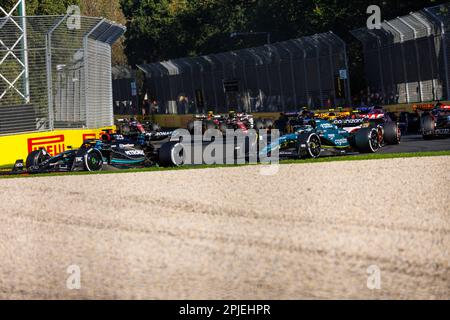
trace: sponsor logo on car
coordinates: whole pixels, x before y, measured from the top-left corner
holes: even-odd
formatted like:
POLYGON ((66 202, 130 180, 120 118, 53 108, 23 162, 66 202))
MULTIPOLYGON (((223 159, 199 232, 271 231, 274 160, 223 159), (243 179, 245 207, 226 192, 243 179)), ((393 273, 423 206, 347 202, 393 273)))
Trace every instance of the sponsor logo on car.
POLYGON ((28 138, 28 154, 36 150, 43 149, 47 151, 51 156, 54 156, 61 153, 65 151, 65 139, 64 135, 57 135, 53 136, 50 136, 34 138, 28 138))
POLYGON ((130 151, 125 151, 125 154, 129 156, 144 156, 145 154, 143 150, 128 150, 130 151))
POLYGON ((119 148, 124 148, 122 149, 130 148, 134 148, 135 146, 135 144, 119 144, 119 148))
POLYGON ((174 133, 172 132, 158 132, 153 134, 155 137, 168 136, 172 135, 174 133))
POLYGON ((435 130, 435 133, 438 134, 442 135, 445 134, 450 134, 450 129, 439 129, 435 130))

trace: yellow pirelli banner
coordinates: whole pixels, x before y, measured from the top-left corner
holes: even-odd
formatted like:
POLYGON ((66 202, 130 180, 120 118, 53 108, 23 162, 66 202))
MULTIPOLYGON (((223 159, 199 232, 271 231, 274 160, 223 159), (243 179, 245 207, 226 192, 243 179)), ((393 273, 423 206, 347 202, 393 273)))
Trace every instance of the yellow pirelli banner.
POLYGON ((3 167, 14 164, 16 160, 21 159, 25 160, 30 152, 43 148, 51 155, 56 155, 66 150, 70 147, 75 149, 81 146, 84 140, 97 139, 101 138, 103 130, 110 129, 115 129, 115 127, 106 127, 108 128, 94 129, 81 129, 59 130, 44 132, 40 132, 0 136, 0 167, 3 167))

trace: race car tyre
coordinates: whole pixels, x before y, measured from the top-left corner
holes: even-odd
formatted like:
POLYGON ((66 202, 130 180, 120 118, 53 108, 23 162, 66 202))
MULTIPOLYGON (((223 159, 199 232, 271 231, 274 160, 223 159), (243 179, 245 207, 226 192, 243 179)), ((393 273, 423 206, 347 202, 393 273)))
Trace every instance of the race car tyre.
POLYGON ((358 131, 355 135, 355 145, 360 153, 376 153, 380 148, 379 133, 377 128, 373 128, 367 127, 369 128, 363 128, 358 131))
POLYGON ((397 145, 400 143, 401 139, 401 132, 397 123, 395 122, 387 122, 383 127, 384 131, 384 135, 383 138, 385 143, 389 145, 397 145))
POLYGON ((265 129, 264 124, 264 122, 262 120, 258 119, 257 121, 256 119, 254 126, 257 131, 265 129))
POLYGON ((103 166, 103 158, 102 154, 99 150, 91 148, 91 149, 87 150, 86 154, 84 156, 84 167, 86 171, 93 172, 97 172, 102 170, 103 166))
POLYGON ((48 153, 43 150, 35 150, 29 154, 26 160, 26 167, 27 171, 32 171, 40 167, 41 164, 45 161, 51 158, 51 157, 48 153))
POLYGON ((429 140, 434 138, 434 135, 432 134, 435 130, 435 122, 431 115, 423 115, 421 119, 421 129, 423 134, 423 138, 426 140, 429 140))
POLYGON ((159 151, 159 164, 164 167, 178 167, 182 166, 185 162, 185 157, 184 148, 182 144, 178 142, 168 142, 163 145, 159 151))
POLYGON ((298 154, 300 159, 307 158, 312 158, 314 159, 320 157, 322 151, 321 140, 320 138, 317 134, 313 133, 307 133, 305 134, 301 134, 298 138, 298 154))

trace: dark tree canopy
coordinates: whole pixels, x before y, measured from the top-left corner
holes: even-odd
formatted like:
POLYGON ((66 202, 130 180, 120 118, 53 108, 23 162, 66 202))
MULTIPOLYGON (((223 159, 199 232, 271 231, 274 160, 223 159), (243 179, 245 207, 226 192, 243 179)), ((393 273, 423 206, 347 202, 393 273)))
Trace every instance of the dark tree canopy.
POLYGON ((180 57, 212 53, 265 44, 265 36, 260 37, 230 38, 231 32, 271 32, 273 42, 332 30, 344 39, 349 45, 349 57, 354 90, 360 90, 364 85, 361 47, 348 31, 365 25, 368 17, 366 11, 369 5, 379 5, 382 10, 382 19, 391 19, 426 7, 448 2, 431 0, 396 0, 392 1, 364 0, 194 0, 121 0, 122 8, 128 22, 128 28, 125 51, 131 64, 156 61, 180 57))

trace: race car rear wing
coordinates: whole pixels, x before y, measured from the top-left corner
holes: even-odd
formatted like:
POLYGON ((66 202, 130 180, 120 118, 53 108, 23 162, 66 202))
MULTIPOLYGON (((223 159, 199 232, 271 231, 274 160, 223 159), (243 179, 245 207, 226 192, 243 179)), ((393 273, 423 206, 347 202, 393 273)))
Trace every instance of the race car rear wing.
POLYGON ((324 113, 315 113, 314 117, 324 120, 333 120, 339 118, 344 118, 349 117, 353 114, 350 112, 328 112, 324 113))

